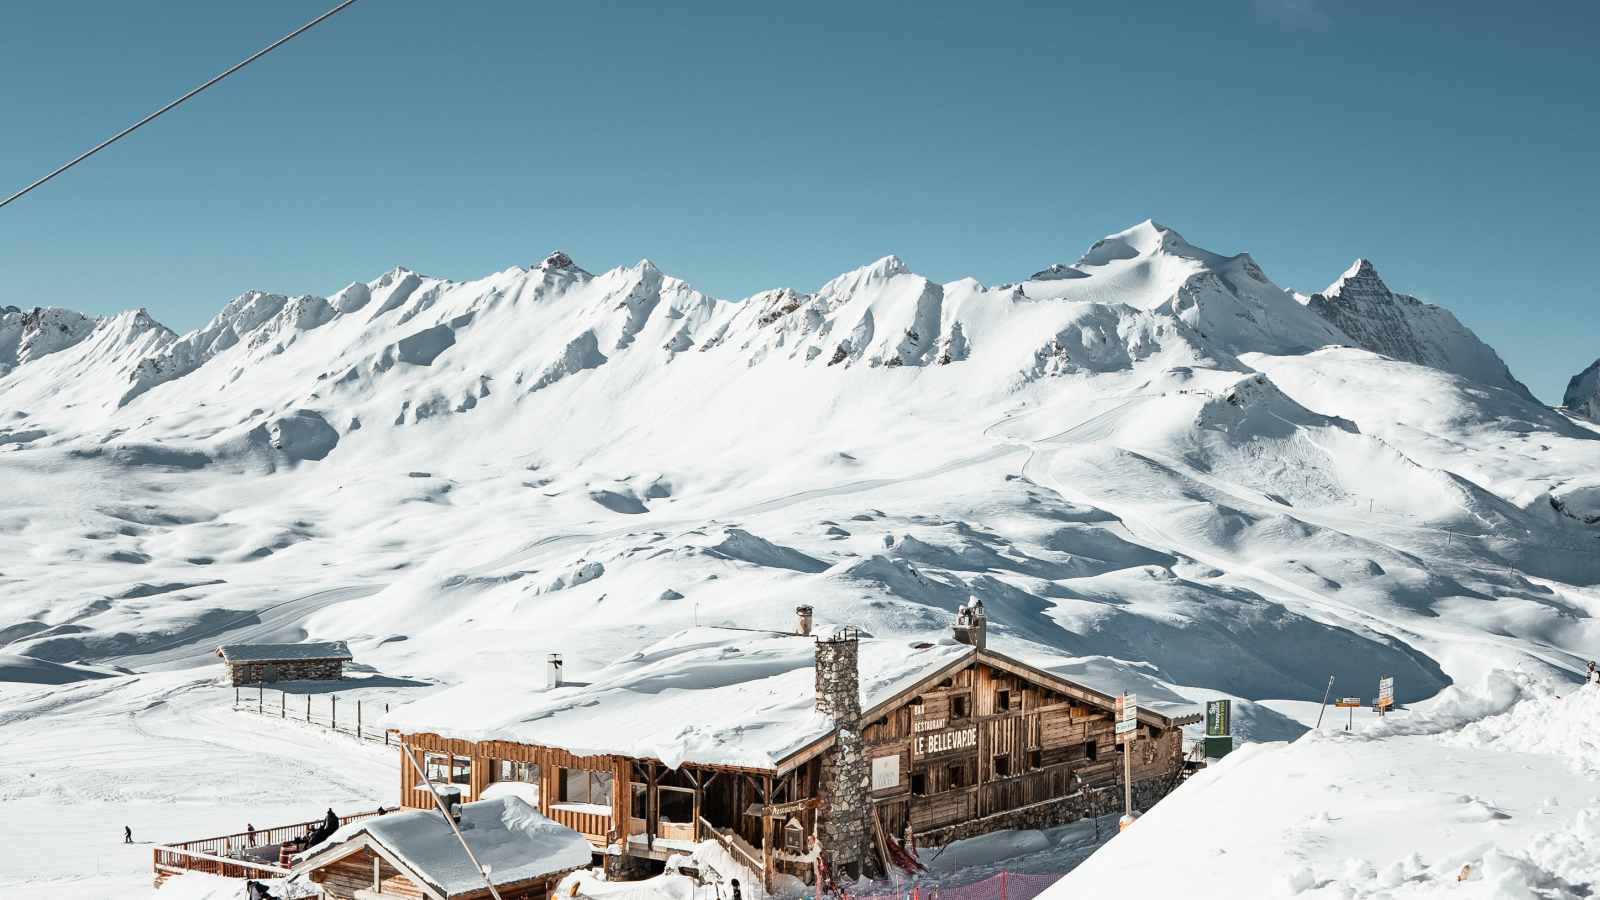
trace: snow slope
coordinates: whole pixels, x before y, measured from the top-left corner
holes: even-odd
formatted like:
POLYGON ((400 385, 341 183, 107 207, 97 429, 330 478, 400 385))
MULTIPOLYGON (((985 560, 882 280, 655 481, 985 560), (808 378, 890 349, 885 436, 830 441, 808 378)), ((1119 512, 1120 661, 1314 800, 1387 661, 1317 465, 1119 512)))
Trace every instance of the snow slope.
POLYGON ((1429 709, 1379 720, 1368 717, 1356 731, 1344 731, 1343 710, 1330 711, 1331 726, 1290 743, 1250 744, 1192 779, 1041 896, 1048 899, 1091 895, 1135 880, 1178 885, 1188 897, 1400 898, 1445 896, 1499 900, 1586 897, 1600 878, 1600 747, 1593 738, 1600 725, 1600 687, 1589 685, 1562 696, 1519 673, 1496 670, 1471 692, 1452 689, 1429 709))
MULTIPOLYGON (((945 635, 959 603, 981 596, 995 647, 1059 670, 1180 700, 1235 696, 1260 737, 1293 736, 1302 728, 1272 704, 1320 699, 1329 674, 1356 690, 1393 674, 1402 703, 1422 700, 1501 665, 1566 679, 1593 654, 1600 573, 1600 433, 1536 403, 1461 348, 1470 334, 1432 313, 1403 313, 1418 360, 1373 352, 1358 338, 1396 321, 1379 301, 1344 306, 1336 323, 1274 284, 1248 254, 1217 256, 1148 221, 1017 284, 935 283, 888 256, 808 292, 782 288, 734 302, 709 297, 647 262, 593 275, 563 255, 461 284, 398 269, 324 299, 248 292, 196 333, 177 337, 138 311, 100 320, 7 311, 0 322, 0 645, 29 659, 160 673, 214 665, 217 644, 345 639, 359 663, 410 683, 544 685, 543 653, 564 652, 572 681, 697 624, 788 629, 795 606, 906 644, 945 635)), ((0 758, 15 760, 12 739, 56 720, 47 703, 0 725, 0 758)))

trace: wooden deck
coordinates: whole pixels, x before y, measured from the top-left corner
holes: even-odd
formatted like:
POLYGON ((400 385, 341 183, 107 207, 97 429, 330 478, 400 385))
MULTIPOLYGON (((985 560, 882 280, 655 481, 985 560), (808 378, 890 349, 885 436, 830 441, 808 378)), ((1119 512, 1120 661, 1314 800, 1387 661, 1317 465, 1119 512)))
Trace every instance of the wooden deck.
MULTIPOLYGON (((193 871, 233 878, 250 879, 280 878, 289 875, 289 870, 278 865, 279 849, 283 842, 302 837, 311 829, 321 824, 321 818, 313 821, 160 846, 153 849, 154 884, 158 887, 169 877, 193 871)), ((341 825, 380 814, 377 810, 339 818, 341 825)))

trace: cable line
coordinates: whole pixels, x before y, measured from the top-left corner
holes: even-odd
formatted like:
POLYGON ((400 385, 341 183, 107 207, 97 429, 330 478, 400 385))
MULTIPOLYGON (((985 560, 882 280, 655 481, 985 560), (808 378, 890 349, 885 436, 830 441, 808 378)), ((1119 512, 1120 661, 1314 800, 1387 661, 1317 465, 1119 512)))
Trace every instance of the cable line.
POLYGON ((356 0, 345 0, 339 5, 262 50, 172 102, 133 125, 13 195, 0 202, 0 208, 5 206, 125 136, 273 50, 356 2, 356 0))

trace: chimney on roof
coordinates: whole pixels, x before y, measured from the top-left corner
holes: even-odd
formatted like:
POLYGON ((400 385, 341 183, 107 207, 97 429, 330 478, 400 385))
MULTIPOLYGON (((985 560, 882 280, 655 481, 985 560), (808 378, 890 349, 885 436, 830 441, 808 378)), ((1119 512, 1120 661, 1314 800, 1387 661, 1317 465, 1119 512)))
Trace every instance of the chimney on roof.
POLYGON ((797 606, 797 621, 796 634, 800 636, 809 636, 811 633, 813 614, 813 607, 807 605, 797 606))
POLYGON ((970 645, 977 649, 984 649, 986 645, 986 628, 987 618, 981 600, 974 596, 969 604, 960 608, 954 630, 954 638, 956 642, 970 645))
POLYGON ((817 826, 819 844, 833 870, 852 881, 876 867, 870 839, 872 808, 870 794, 871 774, 862 736, 862 713, 859 682, 859 629, 846 628, 830 639, 816 641, 816 711, 833 718, 836 727, 835 742, 822 754, 819 778, 819 816, 817 826))
POLYGON ((560 688, 563 684, 563 677, 562 673, 563 661, 561 654, 552 653, 547 656, 547 688, 560 688))

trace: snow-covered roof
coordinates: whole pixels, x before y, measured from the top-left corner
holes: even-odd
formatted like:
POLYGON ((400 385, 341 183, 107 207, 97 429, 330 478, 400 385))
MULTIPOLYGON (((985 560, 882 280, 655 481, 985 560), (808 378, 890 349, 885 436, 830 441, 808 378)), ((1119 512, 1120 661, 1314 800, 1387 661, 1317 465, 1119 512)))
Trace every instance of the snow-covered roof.
POLYGON ((289 644, 242 644, 224 645, 218 648, 218 654, 230 663, 247 663, 322 660, 353 660, 346 641, 328 641, 324 642, 308 642, 289 644))
MULTIPOLYGON (((612 754, 659 760, 674 768, 684 761, 770 770, 799 749, 826 737, 834 727, 832 719, 815 711, 815 639, 780 633, 701 627, 685 630, 601 669, 589 685, 534 690, 523 684, 472 681, 426 697, 391 713, 381 724, 408 733, 432 733, 465 740, 504 740, 564 749, 579 756, 612 754)), ((915 684, 929 675, 972 654, 974 648, 944 640, 938 643, 862 638, 859 647, 859 677, 864 711, 915 684)))
MULTIPOLYGON (((384 727, 474 741, 501 740, 563 749, 578 756, 614 755, 660 760, 673 768, 684 762, 776 770, 798 752, 831 735, 834 720, 815 711, 815 639, 780 633, 703 627, 686 630, 599 670, 591 684, 541 690, 502 681, 470 681, 407 705, 381 720, 384 727)), ((977 650, 946 637, 934 642, 863 638, 859 645, 859 679, 864 713, 915 687, 938 672, 976 659, 977 650)), ((985 650, 985 661, 1025 667, 1031 677, 1072 685, 1085 698, 1109 705, 1115 693, 1072 681, 1033 662, 1025 664, 985 650)), ((1195 711, 1171 704, 1161 709, 1143 708, 1142 717, 1163 717, 1195 711)))
MULTIPOLYGON (((489 866, 492 880, 497 887, 570 870, 590 864, 592 850, 588 841, 577 831, 547 818, 518 797, 508 795, 462 805, 459 829, 481 864, 489 866)), ((407 810, 354 821, 340 828, 324 842, 294 858, 297 872, 314 868, 340 848, 366 835, 392 858, 448 898, 484 889, 484 881, 439 810, 407 810)))

